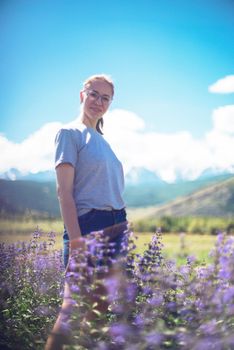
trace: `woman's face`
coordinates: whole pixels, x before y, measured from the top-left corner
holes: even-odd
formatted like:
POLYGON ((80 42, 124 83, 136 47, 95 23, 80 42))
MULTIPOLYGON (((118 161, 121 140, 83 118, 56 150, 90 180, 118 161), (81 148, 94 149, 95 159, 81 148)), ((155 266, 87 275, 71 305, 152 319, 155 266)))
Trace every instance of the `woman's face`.
POLYGON ((97 80, 90 83, 80 95, 81 101, 83 104, 83 112, 85 116, 89 119, 91 123, 97 122, 103 115, 107 111, 112 100, 112 89, 111 85, 104 81, 97 80))

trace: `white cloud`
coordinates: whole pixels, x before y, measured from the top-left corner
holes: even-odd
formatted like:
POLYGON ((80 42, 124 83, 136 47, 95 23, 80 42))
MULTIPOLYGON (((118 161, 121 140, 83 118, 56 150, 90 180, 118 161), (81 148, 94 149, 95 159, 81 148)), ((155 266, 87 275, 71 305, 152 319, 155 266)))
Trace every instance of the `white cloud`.
POLYGON ((4 172, 12 168, 15 168, 24 173, 32 172, 35 173, 40 171, 53 170, 54 139, 57 131, 62 125, 61 123, 48 123, 27 138, 21 143, 14 143, 7 140, 4 136, 0 136, 0 145, 1 149, 0 164, 0 173, 4 172))
MULTIPOLYGON (((134 120, 131 112, 131 122, 129 125, 128 113, 126 110, 124 114, 119 113, 110 113, 106 117, 106 136, 116 153, 123 162, 126 174, 132 167, 144 167, 156 173, 166 181, 173 182, 179 174, 181 177, 193 179, 197 177, 207 166, 210 156, 210 151, 204 146, 204 141, 194 140, 191 134, 185 131, 173 134, 165 134, 145 131, 142 124, 141 129, 135 130, 134 124, 132 129, 129 127, 134 120)), ((135 115, 135 121, 138 122, 139 117, 135 115)))
MULTIPOLYGON (((107 113, 104 125, 105 137, 110 143, 119 158, 123 162, 125 174, 133 167, 144 167, 154 172, 168 182, 173 182, 178 176, 187 179, 194 179, 202 173, 205 169, 213 168, 219 171, 234 171, 234 105, 219 107, 212 114, 213 125, 212 129, 201 139, 195 139, 189 132, 185 131, 170 134, 153 132, 146 130, 143 119, 132 112, 124 110, 114 110, 107 113)), ((0 145, 1 149, 0 164, 0 173, 15 168, 23 172, 34 171, 32 172, 44 171, 53 169, 54 147, 54 138, 58 129, 63 126, 61 123, 48 123, 26 139, 21 144, 16 144, 8 140, 4 136, 0 136, 0 145)), ((74 121, 70 124, 73 124, 78 121, 74 121)))
POLYGON ((234 105, 229 105, 217 108, 213 113, 213 123, 214 127, 206 136, 206 142, 209 147, 211 151, 212 157, 212 161, 215 167, 219 169, 225 169, 230 171, 234 171, 234 152, 233 154, 234 146, 234 105))
POLYGON ((107 113, 105 125, 105 135, 108 140, 119 157, 123 162, 126 174, 132 167, 144 167, 156 173, 166 181, 173 182, 178 176, 187 179, 194 179, 207 169, 212 168, 218 171, 234 171, 234 157, 233 153, 234 145, 234 109, 234 105, 229 105, 214 110, 213 115, 213 128, 201 139, 195 139, 189 132, 185 131, 172 134, 166 134, 146 131, 143 123, 141 124, 139 117, 131 112, 125 111, 118 111, 107 113))
POLYGON ((214 93, 226 94, 230 93, 234 93, 234 75, 229 75, 225 77, 216 81, 216 82, 208 87, 209 92, 214 93))
POLYGON ((234 134, 234 105, 228 105, 220 107, 216 109, 215 109, 212 116, 214 125, 214 130, 218 131, 219 132, 230 134, 234 134))

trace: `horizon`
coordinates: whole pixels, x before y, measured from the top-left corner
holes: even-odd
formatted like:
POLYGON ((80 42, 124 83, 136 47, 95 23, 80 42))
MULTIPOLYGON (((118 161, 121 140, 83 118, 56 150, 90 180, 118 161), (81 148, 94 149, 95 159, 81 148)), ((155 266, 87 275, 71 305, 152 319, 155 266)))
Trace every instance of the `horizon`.
MULTIPOLYGON (((225 180, 230 177, 234 176, 234 171, 224 171, 222 172, 210 169, 205 170, 197 177, 193 179, 182 178, 178 177, 171 181, 166 181, 162 179, 159 175, 143 167, 132 167, 125 175, 125 186, 132 185, 141 185, 146 183, 150 184, 155 183, 173 184, 177 184, 183 182, 194 182, 207 179, 211 179, 220 178, 225 180)), ((34 172, 20 172, 17 168, 12 168, 7 171, 3 173, 0 173, 0 180, 19 181, 33 181, 43 183, 45 182, 56 181, 56 175, 55 170, 48 170, 40 172, 32 173, 34 172)))

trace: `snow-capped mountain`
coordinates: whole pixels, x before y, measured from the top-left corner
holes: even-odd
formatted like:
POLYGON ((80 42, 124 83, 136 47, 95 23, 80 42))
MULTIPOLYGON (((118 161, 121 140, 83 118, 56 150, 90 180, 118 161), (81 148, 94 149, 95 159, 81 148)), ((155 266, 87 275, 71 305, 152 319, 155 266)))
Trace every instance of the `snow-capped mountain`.
MULTIPOLYGON (((126 186, 156 185, 163 185, 168 183, 163 180, 154 172, 147 169, 143 167, 133 167, 130 171, 125 174, 125 180, 126 186)), ((15 180, 26 180, 42 182, 55 181, 55 171, 51 170, 52 171, 47 171, 35 173, 24 173, 19 171, 18 169, 13 168, 0 174, 0 179, 10 180, 14 181, 15 180)), ((207 169, 195 180, 202 180, 211 179, 212 177, 223 176, 225 177, 234 173, 234 172, 221 172, 216 169, 207 169)), ((183 179, 178 175, 177 179, 176 179, 175 183, 187 182, 190 180, 183 179)))
POLYGON ((11 169, 1 174, 0 175, 0 179, 16 181, 14 180, 27 180, 43 182, 46 181, 54 181, 55 179, 55 172, 53 171, 49 171, 34 173, 24 173, 14 168, 11 169))
POLYGON ((141 167, 134 167, 126 174, 125 179, 126 185, 133 185, 152 184, 159 184, 165 183, 158 175, 151 171, 145 168, 141 167))
MULTIPOLYGON (((164 183, 164 181, 153 172, 149 170, 142 167, 134 167, 126 174, 125 179, 126 185, 134 185, 151 184, 156 183, 154 184, 164 183)), ((41 181, 39 182, 46 181, 51 181, 55 180, 55 171, 49 171, 34 173, 23 173, 16 169, 13 168, 1 174, 0 175, 1 180, 2 179, 15 181, 13 180, 24 180, 41 181)))

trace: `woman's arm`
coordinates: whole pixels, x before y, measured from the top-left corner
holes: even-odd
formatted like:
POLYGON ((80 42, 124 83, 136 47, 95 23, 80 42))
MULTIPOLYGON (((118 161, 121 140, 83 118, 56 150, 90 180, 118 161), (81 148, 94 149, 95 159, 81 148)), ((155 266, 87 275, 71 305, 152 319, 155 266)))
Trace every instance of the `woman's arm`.
MULTIPOLYGON (((57 183, 57 191, 60 207, 61 214, 65 225, 68 232, 69 238, 71 245, 71 249, 74 241, 75 242, 82 240, 81 233, 77 217, 78 216, 73 196, 73 192, 74 170, 73 166, 67 163, 62 163, 56 167, 57 183)), ((78 246, 75 244, 74 248, 78 246)))

